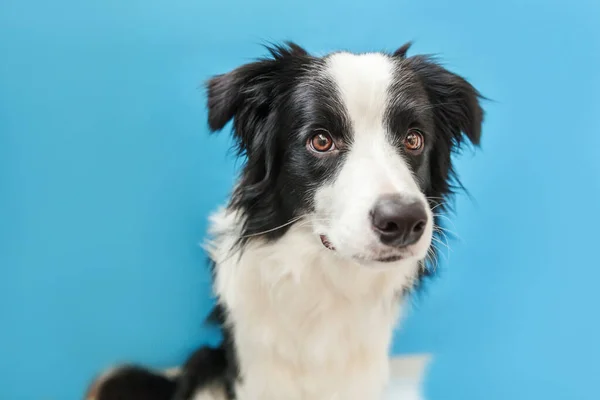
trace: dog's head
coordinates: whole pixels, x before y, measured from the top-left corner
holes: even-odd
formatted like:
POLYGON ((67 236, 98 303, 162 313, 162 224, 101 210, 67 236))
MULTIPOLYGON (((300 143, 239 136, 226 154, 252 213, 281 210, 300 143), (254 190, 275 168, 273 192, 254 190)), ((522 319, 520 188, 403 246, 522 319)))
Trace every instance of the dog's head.
POLYGON ((466 138, 473 144, 479 144, 483 112, 479 104, 479 94, 466 80, 448 71, 426 56, 407 57, 408 44, 391 54, 378 53, 356 54, 341 52, 321 57, 312 56, 299 46, 291 44, 270 48, 270 56, 211 79, 208 84, 209 125, 212 131, 221 130, 231 119, 240 152, 247 157, 241 179, 232 196, 232 207, 241 210, 244 216, 243 237, 261 237, 272 240, 282 236, 292 223, 307 224, 324 246, 346 257, 371 265, 403 259, 424 259, 431 244, 438 208, 442 209, 451 194, 454 176, 450 155, 466 138))

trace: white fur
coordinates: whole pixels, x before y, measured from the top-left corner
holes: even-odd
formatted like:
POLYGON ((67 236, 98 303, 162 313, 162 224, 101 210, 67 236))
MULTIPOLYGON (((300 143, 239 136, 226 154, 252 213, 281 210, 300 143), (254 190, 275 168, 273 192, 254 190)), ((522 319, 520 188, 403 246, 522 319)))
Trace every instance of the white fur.
POLYGON ((282 238, 268 244, 255 237, 242 250, 233 245, 241 233, 239 229, 244 217, 234 210, 220 210, 212 218, 212 233, 214 240, 207 248, 216 264, 215 293, 228 311, 240 367, 241 379, 236 389, 239 400, 377 400, 382 398, 389 375, 388 352, 393 328, 399 314, 399 293, 409 287, 430 244, 432 228, 431 217, 422 239, 414 245, 406 259, 393 263, 368 262, 364 260, 391 251, 380 244, 370 227, 369 214, 378 196, 397 192, 427 204, 404 159, 393 147, 383 121, 394 65, 390 58, 379 54, 355 55, 340 53, 329 57, 324 72, 337 84, 343 106, 351 118, 354 139, 344 164, 334 182, 315 191, 316 212, 293 225, 282 238), (320 241, 319 234, 326 234, 337 250, 327 250, 320 241))
POLYGON ((217 263, 215 289, 220 301, 227 307, 234 334, 242 378, 237 390, 239 400, 320 399, 359 400, 380 399, 388 376, 388 348, 398 309, 397 291, 409 283, 416 267, 375 270, 367 269, 324 248, 311 228, 300 223, 294 226, 280 239, 273 243, 250 242, 243 252, 231 252, 227 242, 233 238, 231 221, 236 217, 222 213, 216 216, 214 228, 220 233, 226 232, 213 246, 211 253, 217 263))
POLYGON ((228 400, 223 386, 221 385, 213 385, 207 388, 203 388, 193 395, 192 400, 228 400))

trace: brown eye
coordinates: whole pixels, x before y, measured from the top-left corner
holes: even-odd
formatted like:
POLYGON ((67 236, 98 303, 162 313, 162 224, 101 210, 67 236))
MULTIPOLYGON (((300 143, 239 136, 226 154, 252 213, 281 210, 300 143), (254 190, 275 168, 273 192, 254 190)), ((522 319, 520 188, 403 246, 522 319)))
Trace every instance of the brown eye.
POLYGON ((404 140, 404 144, 405 148, 411 152, 415 153, 419 153, 423 148, 424 142, 424 138, 422 134, 419 130, 415 129, 410 129, 407 135, 404 140))
POLYGON ((329 133, 323 131, 317 133, 309 139, 308 143, 311 149, 317 152, 322 153, 334 150, 335 149, 334 142, 329 133))

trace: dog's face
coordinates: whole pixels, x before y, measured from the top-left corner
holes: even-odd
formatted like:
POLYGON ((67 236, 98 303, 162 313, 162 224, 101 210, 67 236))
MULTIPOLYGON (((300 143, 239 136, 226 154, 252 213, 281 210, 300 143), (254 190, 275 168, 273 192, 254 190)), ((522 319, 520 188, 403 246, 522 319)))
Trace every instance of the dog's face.
POLYGON ((468 82, 423 56, 406 58, 407 44, 393 54, 373 53, 367 54, 335 53, 322 58, 313 57, 296 45, 271 49, 271 57, 241 67, 227 74, 214 77, 208 85, 209 123, 212 130, 221 130, 230 119, 241 151, 248 157, 241 178, 232 198, 232 206, 240 209, 245 217, 243 236, 276 239, 293 223, 308 224, 314 231, 315 239, 331 250, 366 265, 378 265, 400 260, 425 258, 433 237, 436 218, 433 209, 443 208, 451 189, 452 171, 451 152, 467 137, 474 145, 479 143, 482 115, 478 93, 468 82))

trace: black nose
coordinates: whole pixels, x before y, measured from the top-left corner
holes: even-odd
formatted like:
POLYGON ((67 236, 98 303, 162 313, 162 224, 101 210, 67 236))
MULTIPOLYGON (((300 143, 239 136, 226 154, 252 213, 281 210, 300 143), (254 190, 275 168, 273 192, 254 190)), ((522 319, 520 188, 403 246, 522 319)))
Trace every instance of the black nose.
POLYGON ((387 195, 381 197, 376 203, 371 213, 373 229, 379 234, 381 242, 386 245, 397 247, 404 247, 416 243, 421 237, 425 229, 428 217, 425 208, 421 201, 406 198, 400 195, 387 195))

